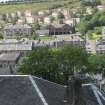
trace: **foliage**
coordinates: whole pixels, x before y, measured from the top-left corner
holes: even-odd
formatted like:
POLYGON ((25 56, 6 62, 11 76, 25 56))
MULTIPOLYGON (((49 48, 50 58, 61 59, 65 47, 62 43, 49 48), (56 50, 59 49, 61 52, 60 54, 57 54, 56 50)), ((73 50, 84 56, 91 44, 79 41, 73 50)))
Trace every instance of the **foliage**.
POLYGON ((79 33, 80 31, 82 35, 84 35, 89 31, 87 30, 91 29, 91 26, 89 22, 87 21, 81 20, 81 21, 78 25, 79 33))
POLYGON ((0 36, 0 40, 3 39, 3 35, 1 33, 0 36))
POLYGON ((34 34, 32 36, 33 41, 34 40, 36 40, 38 36, 34 34))
POLYGON ((98 31, 102 31, 98 28, 96 30, 95 27, 105 26, 105 12, 97 12, 95 13, 91 16, 87 16, 82 18, 80 24, 78 25, 79 31, 83 34, 87 33, 89 30, 94 30, 94 29, 99 32, 95 32, 97 33, 101 33, 98 31))
POLYGON ((20 68, 20 71, 26 74, 30 74, 35 75, 39 77, 41 77, 48 80, 52 81, 57 82, 61 79, 62 79, 62 75, 61 77, 57 69, 58 68, 58 64, 56 58, 56 56, 49 48, 45 47, 47 48, 38 47, 40 48, 35 48, 28 56, 28 58, 25 58, 20 68))
POLYGON ((98 73, 96 72, 100 73, 104 73, 105 75, 105 55, 91 55, 90 57, 89 55, 88 62, 89 62, 88 71, 88 73, 90 69, 90 72, 98 73))
POLYGON ((94 30, 95 33, 99 35, 101 35, 102 31, 102 27, 95 27, 94 30))
POLYGON ((101 4, 101 1, 99 0, 81 0, 81 5, 84 6, 96 6, 101 4))
POLYGON ((13 18, 12 16, 11 21, 13 25, 16 24, 16 23, 18 19, 18 17, 16 16, 14 17, 13 18))
POLYGON ((75 72, 77 72, 81 70, 83 66, 85 66, 87 62, 87 53, 80 47, 75 45, 71 45, 63 48, 57 49, 59 50, 54 50, 50 48, 44 47, 46 48, 38 47, 40 48, 35 48, 33 51, 28 54, 27 58, 24 59, 20 68, 20 71, 26 74, 30 74, 35 75, 39 77, 41 77, 51 81, 61 83, 65 83, 65 81, 67 82, 69 75, 71 75, 75 72))
POLYGON ((40 26, 37 22, 29 25, 33 26, 32 27, 32 31, 35 32, 35 31, 40 29, 40 26))

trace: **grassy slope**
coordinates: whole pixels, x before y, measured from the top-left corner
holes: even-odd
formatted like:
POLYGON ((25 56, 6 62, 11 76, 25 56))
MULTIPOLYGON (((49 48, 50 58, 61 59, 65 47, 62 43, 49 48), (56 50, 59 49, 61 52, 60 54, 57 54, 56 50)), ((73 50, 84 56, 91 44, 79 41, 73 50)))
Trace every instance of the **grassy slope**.
POLYGON ((18 11, 16 10, 21 10, 19 11, 29 9, 35 11, 46 9, 50 8, 50 6, 51 8, 53 4, 59 4, 64 5, 65 1, 66 0, 58 0, 60 1, 52 2, 48 2, 38 3, 34 3, 30 4, 32 3, 26 4, 17 4, 13 5, 15 4, 11 5, 0 5, 0 13, 13 12, 18 11))

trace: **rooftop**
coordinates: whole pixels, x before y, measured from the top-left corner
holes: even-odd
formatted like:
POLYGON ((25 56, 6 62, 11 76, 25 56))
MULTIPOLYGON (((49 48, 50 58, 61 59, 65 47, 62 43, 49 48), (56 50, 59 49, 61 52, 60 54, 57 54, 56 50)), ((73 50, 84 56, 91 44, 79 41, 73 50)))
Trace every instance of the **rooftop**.
MULTIPOLYGON (((63 86, 52 82, 50 82, 41 78, 35 77, 36 76, 26 75, 0 75, 0 105, 65 105, 64 100, 66 89, 67 88, 63 86)), ((88 103, 87 105, 105 105, 105 93, 100 92, 100 91, 95 85, 91 84, 83 84, 82 87, 83 98, 86 103, 88 103)), ((77 104, 80 105, 82 105, 81 104, 77 104)), ((85 105, 87 104, 82 104, 84 105, 85 105)))
POLYGON ((17 28, 21 29, 22 28, 30 28, 32 27, 26 24, 22 25, 16 25, 8 24, 10 25, 7 24, 4 28, 4 29, 13 28, 13 29, 17 28))
POLYGON ((13 61, 13 62, 17 61, 18 57, 19 59, 20 53, 15 53, 11 52, 13 53, 4 53, 0 54, 0 62, 4 61, 3 62, 9 61, 13 61))

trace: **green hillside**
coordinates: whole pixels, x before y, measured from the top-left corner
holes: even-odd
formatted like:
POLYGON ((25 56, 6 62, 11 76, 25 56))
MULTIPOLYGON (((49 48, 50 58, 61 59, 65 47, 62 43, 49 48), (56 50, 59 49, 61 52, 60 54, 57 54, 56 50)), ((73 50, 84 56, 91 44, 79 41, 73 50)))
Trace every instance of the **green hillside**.
POLYGON ((68 1, 63 0, 59 0, 55 2, 54 1, 50 2, 52 1, 48 2, 34 3, 29 3, 15 4, 10 4, 2 5, 4 4, 0 5, 0 13, 13 12, 17 11, 18 10, 22 11, 28 9, 35 11, 46 9, 52 8, 55 4, 57 6, 61 6, 61 7, 65 5, 66 2, 68 5, 68 1))
MULTIPOLYGON (((27 9, 31 10, 35 12, 39 10, 49 9, 55 7, 53 6, 66 7, 76 7, 80 5, 80 1, 82 0, 44 0, 44 2, 30 3, 21 3, 17 4, 19 3, 15 4, 14 3, 12 4, 7 4, 3 5, 2 3, 0 6, 0 13, 13 12, 14 12, 18 10, 23 11, 27 9)), ((103 4, 105 4, 105 0, 101 0, 103 4)), ((34 0, 37 1, 41 1, 39 0, 34 0)))
POLYGON ((48 2, 42 2, 38 3, 40 2, 36 3, 27 3, 13 4, 4 4, 6 5, 1 4, 0 7, 0 13, 13 12, 17 11, 18 10, 22 10, 31 9, 29 10, 36 11, 41 10, 48 9, 52 8, 56 6, 63 7, 70 7, 75 6, 80 2, 76 2, 80 0, 48 0, 48 2))

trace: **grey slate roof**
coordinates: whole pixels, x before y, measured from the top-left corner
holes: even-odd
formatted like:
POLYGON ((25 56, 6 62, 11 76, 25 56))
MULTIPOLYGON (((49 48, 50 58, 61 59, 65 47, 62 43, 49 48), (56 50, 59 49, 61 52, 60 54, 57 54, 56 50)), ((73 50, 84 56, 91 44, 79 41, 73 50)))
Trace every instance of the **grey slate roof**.
MULTIPOLYGON (((0 105, 47 105, 47 104, 43 104, 43 103, 40 97, 39 97, 37 89, 35 89, 33 85, 31 79, 30 81, 30 76, 0 76, 0 105)), ((40 90, 40 91, 43 95, 48 104, 48 105, 64 105, 63 100, 63 96, 65 88, 63 86, 55 84, 56 83, 52 83, 36 77, 32 77, 32 79, 36 82, 37 86, 40 90)))
MULTIPOLYGON (((28 75, 22 75, 24 76, 16 75, 6 75, 8 76, 1 75, 0 78, 0 105, 67 105, 64 102, 65 92, 66 88, 64 86, 56 84, 57 83, 50 82, 46 80, 32 76, 28 75)), ((105 101, 103 97, 102 99, 102 96, 98 94, 102 103, 103 104, 99 104, 96 96, 95 95, 93 90, 95 90, 97 89, 97 94, 99 90, 93 85, 89 84, 90 85, 83 85, 82 90, 84 98, 87 104, 82 104, 85 105, 105 105, 105 101), (94 88, 91 87, 93 86, 94 88)), ((105 94, 102 93, 103 96, 105 96, 105 94)), ((80 105, 79 103, 78 105, 80 105)))
POLYGON ((12 53, 14 52, 10 53, 4 53, 0 54, 0 62, 5 61, 3 62, 8 61, 14 61, 12 62, 18 61, 16 60, 20 57, 20 53, 14 53, 16 52, 12 53))

